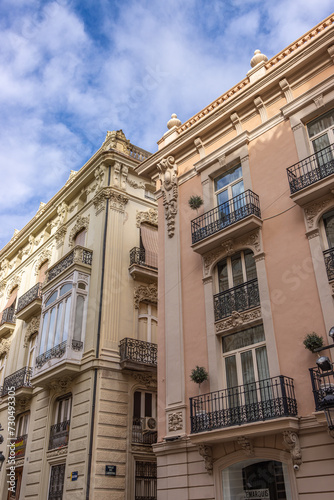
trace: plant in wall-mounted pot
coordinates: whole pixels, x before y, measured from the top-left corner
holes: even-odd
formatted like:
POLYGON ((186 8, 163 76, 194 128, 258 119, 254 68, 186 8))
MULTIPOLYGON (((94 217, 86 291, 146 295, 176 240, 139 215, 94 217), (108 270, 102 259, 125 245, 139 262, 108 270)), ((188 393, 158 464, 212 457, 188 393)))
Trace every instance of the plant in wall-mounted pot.
POLYGON ((192 210, 196 210, 198 214, 198 210, 203 204, 204 203, 202 198, 198 195, 193 195, 189 198, 188 203, 189 205, 192 210))
POLYGON ((208 379, 208 373, 204 367, 202 367, 196 366, 191 372, 190 379, 191 377, 191 380, 199 385, 199 393, 200 391, 200 387, 202 383, 208 379))
POLYGON ((323 338, 314 332, 313 333, 306 335, 304 339, 303 343, 306 349, 310 350, 313 353, 315 353, 315 350, 319 348, 323 347, 323 342, 324 344, 323 338))

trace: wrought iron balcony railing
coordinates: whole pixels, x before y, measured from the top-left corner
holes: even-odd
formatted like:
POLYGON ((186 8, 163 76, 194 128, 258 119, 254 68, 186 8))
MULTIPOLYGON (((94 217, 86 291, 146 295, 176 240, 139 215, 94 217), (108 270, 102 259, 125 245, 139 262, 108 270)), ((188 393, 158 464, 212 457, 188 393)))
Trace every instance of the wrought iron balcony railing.
POLYGON ((240 312, 260 305, 260 299, 257 279, 254 279, 247 282, 227 290, 214 295, 214 303, 215 321, 217 321, 231 315, 234 310, 240 312))
POLYGON ((51 281, 74 263, 85 264, 91 266, 92 264, 92 251, 84 248, 80 246, 76 246, 74 249, 61 260, 47 270, 46 275, 46 283, 51 281))
POLYGON ((70 420, 65 421, 51 426, 50 431, 49 446, 48 448, 49 450, 57 448, 64 447, 68 445, 69 435, 70 424, 70 420))
POLYGON ((333 144, 293 165, 287 169, 287 172, 291 195, 306 187, 320 180, 325 178, 334 173, 334 146, 333 144))
POLYGON ((248 190, 238 195, 205 213, 191 221, 192 241, 193 244, 223 229, 243 219, 248 216, 253 215, 261 218, 259 199, 258 195, 249 190, 248 190))
POLYGON ((45 363, 51 359, 56 358, 60 358, 65 354, 67 341, 63 341, 62 343, 50 349, 36 358, 36 367, 41 368, 45 363))
MULTIPOLYGON (((332 370, 323 372, 317 367, 315 368, 310 368, 310 374, 315 404, 315 409, 318 411, 323 410, 329 406, 325 398, 328 396, 334 395, 334 371, 332 370)), ((329 398, 330 400, 333 398, 329 398)))
POLYGON ((28 367, 24 367, 17 371, 6 377, 5 377, 1 393, 2 396, 7 395, 10 388, 15 387, 15 391, 16 390, 22 387, 28 387, 28 388, 32 387, 31 383, 32 369, 28 367))
POLYGON ((330 281, 334 279, 334 248, 332 248, 323 252, 326 269, 328 278, 329 282, 330 281))
POLYGON ((121 340, 119 345, 121 362, 124 361, 130 361, 144 365, 157 366, 157 344, 152 343, 130 338, 125 338, 121 340))
POLYGON ((130 266, 134 264, 135 264, 146 267, 152 269, 158 269, 157 255, 152 253, 148 256, 146 256, 146 252, 144 248, 135 247, 130 250, 130 266))
POLYGON ((24 457, 25 456, 27 440, 27 434, 25 435, 20 436, 16 438, 15 439, 15 460, 18 460, 24 457))
POLYGON ((15 308, 11 307, 9 307, 5 309, 0 314, 0 326, 1 326, 6 323, 16 324, 15 312, 15 308))
POLYGON ((132 434, 132 443, 135 443, 151 445, 157 442, 157 431, 146 431, 144 426, 146 418, 133 417, 132 434))
POLYGON ((295 398, 293 380, 284 376, 275 377, 202 395, 190 399, 191 432, 196 433, 218 429, 236 425, 242 425, 250 423, 283 417, 293 416, 297 416, 297 403, 295 398))
POLYGON ((42 299, 42 283, 40 282, 33 287, 18 299, 16 311, 16 313, 22 310, 23 309, 32 302, 37 299, 42 299))

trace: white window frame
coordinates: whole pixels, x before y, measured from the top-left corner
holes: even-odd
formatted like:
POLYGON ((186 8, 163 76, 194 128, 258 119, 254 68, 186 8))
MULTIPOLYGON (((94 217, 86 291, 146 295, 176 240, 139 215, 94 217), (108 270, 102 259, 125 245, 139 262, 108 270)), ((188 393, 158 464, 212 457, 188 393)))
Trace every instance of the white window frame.
POLYGON ((232 190, 235 185, 241 182, 243 183, 243 192, 245 191, 244 184, 242 167, 241 162, 239 162, 233 166, 229 166, 229 167, 226 171, 219 174, 219 175, 215 176, 213 184, 214 191, 214 195, 216 202, 216 206, 219 206, 218 199, 219 194, 223 192, 223 191, 227 191, 228 195, 228 200, 226 200, 226 202, 232 199, 233 195, 232 190), (221 178, 225 176, 229 175, 230 171, 233 170, 238 169, 236 168, 241 168, 241 176, 236 179, 228 184, 219 189, 215 190, 215 184, 218 178, 221 178))
POLYGON ((152 342, 152 323, 155 322, 157 326, 158 322, 158 317, 153 315, 152 312, 152 305, 156 307, 156 304, 146 303, 144 302, 140 302, 139 307, 139 312, 140 310, 140 305, 142 304, 146 304, 147 306, 147 313, 138 313, 138 323, 141 319, 145 319, 147 320, 146 339, 147 342, 152 342))
MULTIPOLYGON (((237 254, 240 254, 241 258, 242 271, 243 277, 243 284, 248 282, 247 275, 246 267, 245 258, 244 252, 248 249, 244 249, 239 251, 235 254, 231 256, 228 256, 217 263, 216 267, 217 279, 217 287, 218 293, 220 289, 219 280, 218 265, 225 260, 226 260, 227 264, 228 278, 228 285, 229 283, 228 289, 235 288, 233 287, 238 286, 233 283, 232 261, 232 257, 237 254)), ((256 268, 256 264, 254 259, 255 269, 255 273, 257 271, 256 268)), ((257 275, 256 278, 257 280, 257 275)), ((253 257, 254 258, 254 254, 253 257)))

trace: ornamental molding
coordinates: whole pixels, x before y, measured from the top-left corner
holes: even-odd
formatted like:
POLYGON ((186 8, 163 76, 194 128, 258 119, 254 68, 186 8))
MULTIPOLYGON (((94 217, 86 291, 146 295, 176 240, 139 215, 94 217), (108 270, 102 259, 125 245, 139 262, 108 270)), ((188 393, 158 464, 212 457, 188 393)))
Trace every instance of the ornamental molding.
POLYGON ((34 274, 36 277, 39 273, 39 270, 41 266, 45 261, 50 260, 51 256, 51 251, 48 249, 44 249, 39 256, 34 265, 34 274))
POLYGON ((129 197, 123 194, 112 191, 110 191, 108 197, 109 201, 110 209, 117 212, 124 213, 125 211, 125 206, 127 203, 129 199, 129 197))
POLYGON ((75 224, 70 232, 69 239, 69 246, 71 249, 74 245, 75 241, 75 237, 78 233, 79 231, 84 230, 88 231, 89 222, 90 216, 84 217, 80 215, 79 215, 76 220, 75 224))
POLYGON ((169 156, 156 165, 159 173, 159 178, 161 182, 161 190, 163 197, 163 204, 165 208, 165 218, 167 221, 167 232, 169 237, 173 237, 175 232, 175 217, 176 217, 178 208, 177 203, 178 194, 177 171, 177 167, 175 164, 175 160, 173 156, 169 156))
POLYGON ((136 181, 128 178, 127 181, 128 184, 135 189, 143 189, 145 188, 145 184, 141 182, 136 181))
POLYGON ((183 428, 183 415, 182 411, 175 411, 173 412, 168 414, 168 431, 170 432, 180 430, 184 429, 183 428))
POLYGON ((9 338, 7 339, 1 339, 0 342, 0 357, 4 355, 8 355, 10 349, 11 341, 13 339, 9 338))
POLYGON ((57 222, 58 227, 62 226, 66 221, 67 220, 68 210, 69 209, 68 205, 64 200, 57 208, 57 213, 58 217, 57 222))
POLYGON ((6 296, 9 300, 12 290, 16 287, 20 288, 19 287, 21 283, 22 279, 22 275, 19 275, 15 276, 8 282, 6 296))
POLYGON ((215 324, 216 332, 218 334, 222 334, 229 330, 237 328, 243 326, 245 326, 258 320, 262 317, 260 308, 240 313, 241 312, 233 311, 231 316, 215 324))
POLYGON ((334 206, 334 198, 330 198, 319 202, 313 203, 304 209, 306 224, 307 229, 309 233, 309 231, 317 228, 317 223, 320 216, 329 208, 334 206))
POLYGON ((134 380, 141 385, 144 386, 149 389, 156 389, 157 387, 157 380, 150 374, 133 373, 130 374, 134 380))
POLYGON ((250 457, 254 456, 254 450, 252 440, 244 436, 240 436, 237 438, 237 442, 239 446, 241 446, 242 449, 245 454, 246 455, 250 457))
POLYGON ((38 334, 39 330, 40 322, 40 316, 35 316, 30 319, 30 320, 27 325, 23 346, 25 348, 27 347, 31 338, 34 334, 38 334))
POLYGON ((158 293, 157 286, 156 284, 153 284, 149 285, 141 285, 134 289, 134 306, 137 310, 139 307, 140 302, 146 301, 152 303, 157 303, 158 301, 158 293))
POLYGON ((64 243, 67 230, 66 226, 63 226, 59 228, 55 234, 56 246, 57 249, 63 245, 64 243))
POLYGON ((147 211, 137 211, 136 216, 136 225, 139 229, 143 222, 146 222, 152 225, 157 226, 158 226, 158 211, 155 209, 150 209, 147 211))
POLYGON ((47 460, 51 460, 59 457, 66 456, 68 451, 68 446, 67 446, 53 450, 47 451, 46 456, 47 456, 47 460))
POLYGON ((108 194, 108 187, 97 192, 93 199, 93 203, 95 210, 95 215, 97 215, 101 212, 105 210, 106 205, 106 201, 108 197, 107 192, 108 194))
POLYGON ((72 381, 71 377, 67 376, 62 378, 57 379, 53 379, 49 384, 49 388, 53 390, 55 395, 62 394, 63 394, 70 390, 72 381))
POLYGON ((289 449, 291 456, 293 464, 294 465, 298 465, 299 467, 302 463, 302 459, 301 450, 298 434, 290 430, 286 430, 288 431, 283 431, 283 442, 285 446, 289 449))
POLYGON ((203 457, 204 461, 205 468, 208 473, 208 474, 212 475, 213 471, 213 458, 212 447, 204 444, 199 444, 198 447, 199 454, 203 457))
POLYGON ((95 169, 94 174, 96 181, 96 189, 98 190, 102 187, 104 183, 105 171, 106 170, 104 166, 102 165, 100 165, 95 169))
POLYGON ((7 285, 7 283, 8 282, 4 281, 0 284, 0 296, 1 298, 4 294, 5 289, 7 285))

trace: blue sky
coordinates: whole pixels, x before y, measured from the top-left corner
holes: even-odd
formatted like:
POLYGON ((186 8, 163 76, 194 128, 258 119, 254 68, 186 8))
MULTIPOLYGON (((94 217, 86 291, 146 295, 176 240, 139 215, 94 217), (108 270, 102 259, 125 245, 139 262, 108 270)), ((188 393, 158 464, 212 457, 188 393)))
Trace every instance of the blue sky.
POLYGON ((207 0, 115 0, 62 0, 48 1, 26 0, 3 0, 0 4, 0 158, 1 180, 0 213, 0 249, 8 242, 16 228, 21 229, 37 211, 41 201, 47 202, 67 180, 71 170, 78 170, 103 143, 107 130, 122 130, 132 143, 152 152, 157 150, 156 142, 167 129, 165 125, 174 111, 183 122, 246 76, 255 49, 259 49, 270 58, 332 13, 332 0, 276 0, 207 0))

